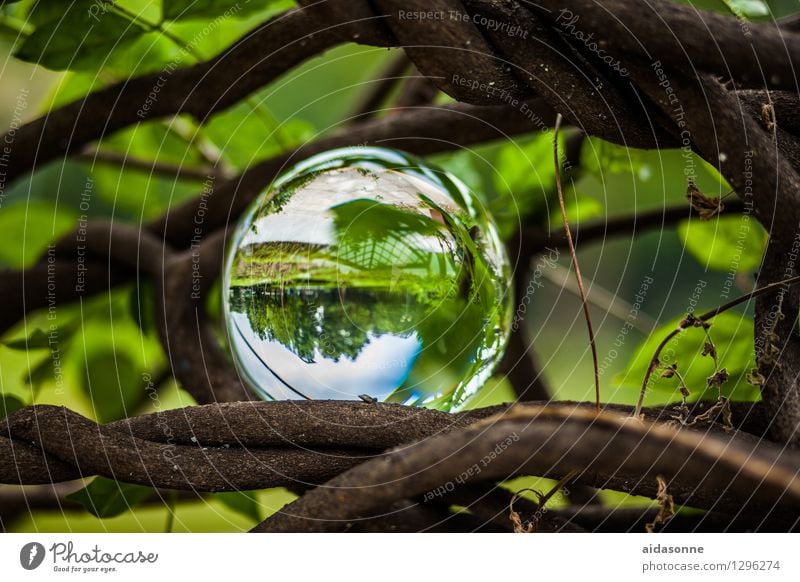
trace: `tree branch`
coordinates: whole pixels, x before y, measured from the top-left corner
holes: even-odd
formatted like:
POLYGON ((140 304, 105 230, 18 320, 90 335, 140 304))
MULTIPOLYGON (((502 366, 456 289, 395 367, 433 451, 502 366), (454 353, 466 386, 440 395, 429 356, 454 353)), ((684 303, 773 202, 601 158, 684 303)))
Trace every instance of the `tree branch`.
POLYGON ((796 519, 800 497, 800 479, 796 477, 800 456, 785 449, 745 438, 703 435, 646 422, 633 421, 609 412, 597 414, 585 409, 520 406, 459 432, 431 438, 417 445, 390 451, 385 458, 367 461, 298 499, 257 527, 253 531, 337 531, 351 519, 367 517, 398 498, 435 495, 444 484, 471 484, 529 473, 559 479, 574 469, 582 472, 576 481, 654 495, 656 474, 667 477, 671 494, 682 504, 723 511, 749 509, 796 519))
MULTIPOLYGON (((313 9, 297 9, 277 16, 257 27, 215 58, 189 67, 176 69, 174 63, 163 71, 129 79, 90 94, 84 98, 54 110, 3 137, 13 148, 6 178, 9 182, 42 164, 80 150, 88 144, 132 124, 180 113, 188 113, 202 123, 210 116, 233 105, 307 59, 331 47, 351 39, 354 33, 352 18, 343 10, 325 12, 313 9)), ((387 46, 379 21, 363 22, 360 41, 379 46, 387 46)))

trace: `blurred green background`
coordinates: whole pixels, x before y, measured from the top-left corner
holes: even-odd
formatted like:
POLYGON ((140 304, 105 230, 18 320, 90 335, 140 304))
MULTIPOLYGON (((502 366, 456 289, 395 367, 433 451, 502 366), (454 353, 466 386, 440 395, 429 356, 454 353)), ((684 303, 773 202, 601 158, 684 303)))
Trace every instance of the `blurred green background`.
MULTIPOLYGON (((652 332, 669 328, 688 310, 710 308, 751 289, 767 234, 754 223, 743 234, 741 218, 734 216, 606 239, 580 246, 581 267, 590 290, 601 363, 604 401, 633 403, 652 344, 641 346, 652 332), (632 304, 641 304, 636 318, 631 316, 632 304), (631 331, 619 339, 627 323, 631 331)), ((166 362, 148 314, 151 306, 146 283, 141 290, 131 284, 79 304, 57 307, 62 370, 54 370, 46 341, 37 348, 36 331, 49 329, 45 313, 34 314, 4 337, 0 349, 0 393, 21 402, 63 404, 98 421, 193 404, 191 397, 169 380, 161 387, 157 407, 144 393, 148 381, 164 374, 166 362)), ((158 27, 116 47, 88 53, 78 46, 72 48, 77 60, 63 59, 71 46, 62 15, 61 3, 24 1, 0 6, 0 52, 4 62, 0 78, 0 123, 5 129, 112 82, 177 62, 183 65, 214 55, 264 19, 293 5, 288 1, 263 2, 220 19, 202 12, 161 23, 161 1, 129 0, 117 4, 158 27), (58 50, 49 52, 29 39, 49 25, 66 37, 58 50), (56 71, 11 57, 15 52, 58 68, 69 65, 70 71, 56 71), (176 38, 192 48, 187 55, 176 38)), ((188 117, 144 123, 104 139, 96 148, 131 158, 200 167, 216 155, 235 174, 258 161, 343 126, 361 95, 397 51, 348 44, 317 57, 200 128, 188 117)), ((34 264, 53 240, 77 227, 82 197, 90 190, 89 217, 104 217, 140 224, 201 191, 201 182, 165 178, 139 170, 72 158, 43 166, 33 175, 8 186, 0 203, 0 267, 19 268, 34 264)), ((631 151, 590 138, 583 145, 581 163, 566 194, 572 220, 589 222, 686 203, 686 168, 692 166, 697 186, 709 196, 725 196, 730 190, 714 169, 695 157, 688 161, 680 151, 631 151)), ((519 221, 560 229, 553 196, 552 135, 546 134, 435 156, 431 159, 462 178, 490 209, 506 237, 514 232, 519 221)), ((207 495, 202 501, 175 500, 173 518, 163 500, 151 501, 113 518, 100 519, 78 508, 22 514, 9 528, 20 531, 242 531, 294 498, 286 490, 272 490, 248 494, 207 495)), ((526 331, 536 350, 538 363, 556 399, 592 400, 594 391, 590 353, 579 300, 573 289, 568 257, 564 251, 555 267, 533 261, 541 287, 535 286, 526 318, 526 331)), ((757 399, 757 390, 744 380, 752 364, 752 318, 746 309, 723 317, 711 330, 722 361, 732 375, 726 389, 738 399, 757 399)), ((678 348, 688 380, 702 387, 692 397, 700 397, 711 364, 698 353, 704 339, 689 332, 678 348)), ((800 10, 797 0, 730 2, 757 21, 768 7, 775 18, 800 10)), ((473 407, 514 400, 508 381, 494 377, 474 399, 473 407)), ((648 395, 647 405, 678 399, 675 382, 659 381, 648 395)), ((730 12, 724 1, 705 0, 696 6, 730 12)), ((540 480, 514 481, 509 487, 537 485, 540 480)), ((625 496, 608 493, 609 502, 621 503, 625 496)))

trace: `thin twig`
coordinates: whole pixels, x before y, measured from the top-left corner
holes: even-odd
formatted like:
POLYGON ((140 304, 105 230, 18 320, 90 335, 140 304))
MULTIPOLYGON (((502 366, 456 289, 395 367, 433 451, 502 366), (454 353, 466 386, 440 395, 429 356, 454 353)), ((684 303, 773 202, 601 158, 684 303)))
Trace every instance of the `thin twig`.
POLYGON ((173 133, 195 149, 199 155, 203 157, 212 167, 220 168, 219 172, 225 178, 231 178, 235 176, 236 172, 227 163, 221 149, 212 141, 206 137, 200 127, 190 120, 177 115, 162 121, 168 131, 173 133))
POLYGON ((401 51, 397 56, 389 60, 385 67, 381 70, 377 77, 368 83, 367 89, 352 111, 351 118, 357 121, 362 121, 368 118, 374 117, 383 104, 396 87, 398 83, 406 77, 407 70, 411 67, 411 63, 405 53, 401 51))
POLYGON ((160 175, 168 178, 198 181, 202 182, 219 175, 219 169, 211 167, 196 167, 166 163, 153 160, 147 160, 107 150, 88 148, 76 156, 76 159, 93 164, 99 164, 136 170, 153 175, 160 175))
POLYGON ((564 229, 568 244, 572 262, 575 268, 576 279, 579 290, 588 331, 593 360, 595 385, 595 397, 596 410, 600 412, 600 375, 595 336, 590 313, 587 295, 583 283, 573 239, 567 217, 561 181, 558 145, 558 135, 563 116, 557 114, 554 130, 554 155, 556 187, 564 229))
POLYGON ((165 528, 165 533, 173 533, 176 504, 178 497, 178 492, 175 490, 170 490, 167 496, 165 506, 167 513, 165 528))
MULTIPOLYGON (((774 282, 723 304, 694 318, 701 322, 706 322, 717 315, 754 298, 773 292, 782 286, 795 284, 800 282, 800 276, 795 276, 784 280, 774 282)), ((636 407, 633 414, 634 417, 639 417, 642 409, 646 389, 650 379, 660 363, 660 354, 669 342, 675 337, 690 326, 682 324, 670 332, 659 344, 656 349, 645 374, 636 407)))
MULTIPOLYGON (((682 221, 692 219, 696 214, 690 206, 685 204, 679 204, 666 207, 655 208, 628 214, 615 215, 608 218, 589 221, 584 224, 575 223, 570 226, 574 238, 580 243, 586 244, 616 236, 628 236, 632 239, 653 229, 663 230, 682 221)), ((549 246, 560 248, 567 246, 566 238, 562 232, 550 232, 540 226, 531 226, 523 230, 522 242, 527 254, 531 255, 540 252, 549 246)), ((742 212, 744 207, 741 201, 736 199, 727 203, 719 215, 732 215, 742 212)))
POLYGON ((409 76, 401 89, 394 106, 396 108, 418 107, 419 106, 429 105, 433 103, 438 93, 438 89, 429 78, 414 70, 415 75, 409 76))

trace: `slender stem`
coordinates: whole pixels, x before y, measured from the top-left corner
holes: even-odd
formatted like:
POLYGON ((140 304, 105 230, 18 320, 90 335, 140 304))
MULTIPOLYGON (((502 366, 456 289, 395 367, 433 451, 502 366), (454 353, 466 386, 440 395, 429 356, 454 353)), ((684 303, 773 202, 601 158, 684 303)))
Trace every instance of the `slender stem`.
POLYGON ((172 533, 174 527, 175 509, 178 496, 178 492, 175 490, 171 490, 167 496, 166 502, 167 518, 165 526, 165 533, 172 533))
POLYGON ((553 496, 578 474, 578 470, 573 469, 567 472, 545 495, 540 498, 539 503, 540 510, 541 509, 545 508, 546 504, 551 500, 553 496))
POLYGON ((196 167, 172 164, 151 160, 146 160, 106 150, 88 148, 76 156, 76 159, 88 162, 139 170, 146 173, 165 176, 170 178, 197 181, 204 181, 219 174, 219 169, 210 167, 196 167))
POLYGON ((368 84, 360 99, 349 116, 352 121, 357 122, 374 116, 400 81, 406 78, 406 73, 412 64, 402 50, 397 56, 391 57, 375 79, 368 84))
MULTIPOLYGON (((699 321, 706 322, 717 315, 752 299, 772 292, 783 286, 793 285, 800 282, 800 275, 783 280, 771 283, 732 300, 710 310, 696 317, 699 321)), ((675 337, 687 328, 680 326, 673 330, 660 342, 655 351, 644 377, 635 409, 633 413, 633 417, 639 417, 643 406, 643 402, 647 386, 653 374, 658 367, 660 360, 660 355, 666 345, 675 337)))
POLYGON ((223 177, 230 178, 235 175, 234 170, 228 165, 223 152, 208 138, 204 134, 201 127, 191 120, 177 115, 169 119, 161 121, 170 133, 171 132, 197 151, 199 155, 215 168, 220 168, 220 172, 223 177))
POLYGON ((558 135, 562 120, 562 116, 558 113, 554 128, 554 155, 556 187, 564 229, 568 244, 572 262, 575 268, 576 279, 581 298, 584 315, 586 320, 593 360, 595 387, 595 398, 596 410, 600 412, 600 378, 598 358, 595 335, 592 323, 587 295, 583 283, 573 239, 567 217, 561 181, 558 144, 558 135))

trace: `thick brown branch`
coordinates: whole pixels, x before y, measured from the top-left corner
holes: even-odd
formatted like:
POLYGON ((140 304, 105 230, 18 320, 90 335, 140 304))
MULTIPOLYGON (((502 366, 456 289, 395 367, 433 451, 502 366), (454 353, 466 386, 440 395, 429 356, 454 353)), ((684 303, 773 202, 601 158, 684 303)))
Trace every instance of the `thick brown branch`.
POLYGON ((361 455, 354 451, 344 453, 333 449, 322 452, 295 448, 290 450, 225 448, 213 448, 196 445, 174 445, 143 440, 108 427, 103 427, 65 408, 50 406, 39 406, 26 409, 6 419, 3 433, 12 435, 15 440, 0 436, 0 481, 8 483, 31 484, 70 480, 95 475, 151 486, 202 491, 244 490, 320 482, 325 474, 331 477, 358 463, 361 455))
POLYGON ((157 307, 156 317, 161 342, 176 380, 201 404, 217 402, 249 400, 252 396, 223 350, 219 339, 212 328, 206 310, 207 295, 222 270, 226 233, 224 229, 205 239, 202 243, 170 258, 163 272, 158 276, 157 307))
POLYGON ((746 507, 767 513, 784 512, 784 519, 796 520, 800 498, 800 479, 796 478, 800 457, 790 451, 739 436, 710 436, 639 421, 607 412, 596 414, 585 409, 519 406, 503 415, 489 419, 461 432, 431 438, 415 446, 392 450, 386 457, 363 463, 319 488, 312 490, 257 527, 254 531, 337 531, 350 520, 369 516, 397 499, 418 496, 436 496, 436 490, 446 484, 471 484, 523 474, 534 474, 560 478, 573 470, 581 471, 578 481, 654 494, 656 474, 668 478, 671 494, 681 503, 711 509, 733 511, 746 507))
POLYGON ((597 46, 613 58, 622 59, 625 66, 636 56, 649 65, 659 62, 676 70, 701 71, 733 79, 740 88, 763 88, 796 90, 795 64, 800 61, 800 36, 772 23, 749 23, 745 29, 736 18, 718 13, 699 10, 694 7, 665 0, 653 0, 643 4, 637 0, 605 0, 601 3, 594 0, 538 0, 530 3, 526 0, 526 4, 547 9, 548 16, 567 39, 579 33, 584 37, 591 33, 597 46))
MULTIPOLYGON (((303 473, 307 483, 317 483, 348 467, 359 463, 364 456, 401 445, 416 447, 415 441, 464 429, 474 423, 508 409, 502 406, 454 414, 390 404, 367 404, 359 402, 309 401, 258 402, 254 401, 190 407, 135 417, 104 426, 99 426, 67 409, 45 405, 25 408, 0 423, 0 483, 33 484, 66 481, 96 473, 126 481, 141 482, 145 472, 153 486, 216 491, 221 479, 238 488, 302 485, 291 471, 302 461, 308 463, 303 473), (212 461, 219 461, 214 475, 199 480, 174 474, 174 466, 163 462, 185 452, 187 462, 212 451, 214 456, 202 462, 205 468, 212 461), (236 466, 250 449, 270 466, 260 474, 244 475, 236 466)), ((763 420, 754 404, 734 404, 734 424, 759 434, 763 431, 763 420)), ((669 420, 669 409, 645 409, 645 415, 651 420, 669 420)), ((589 404, 570 404, 560 409, 582 410, 589 404)), ((706 430, 726 436, 720 425, 711 425, 706 430)), ((628 415, 631 407, 608 406, 628 415)))

